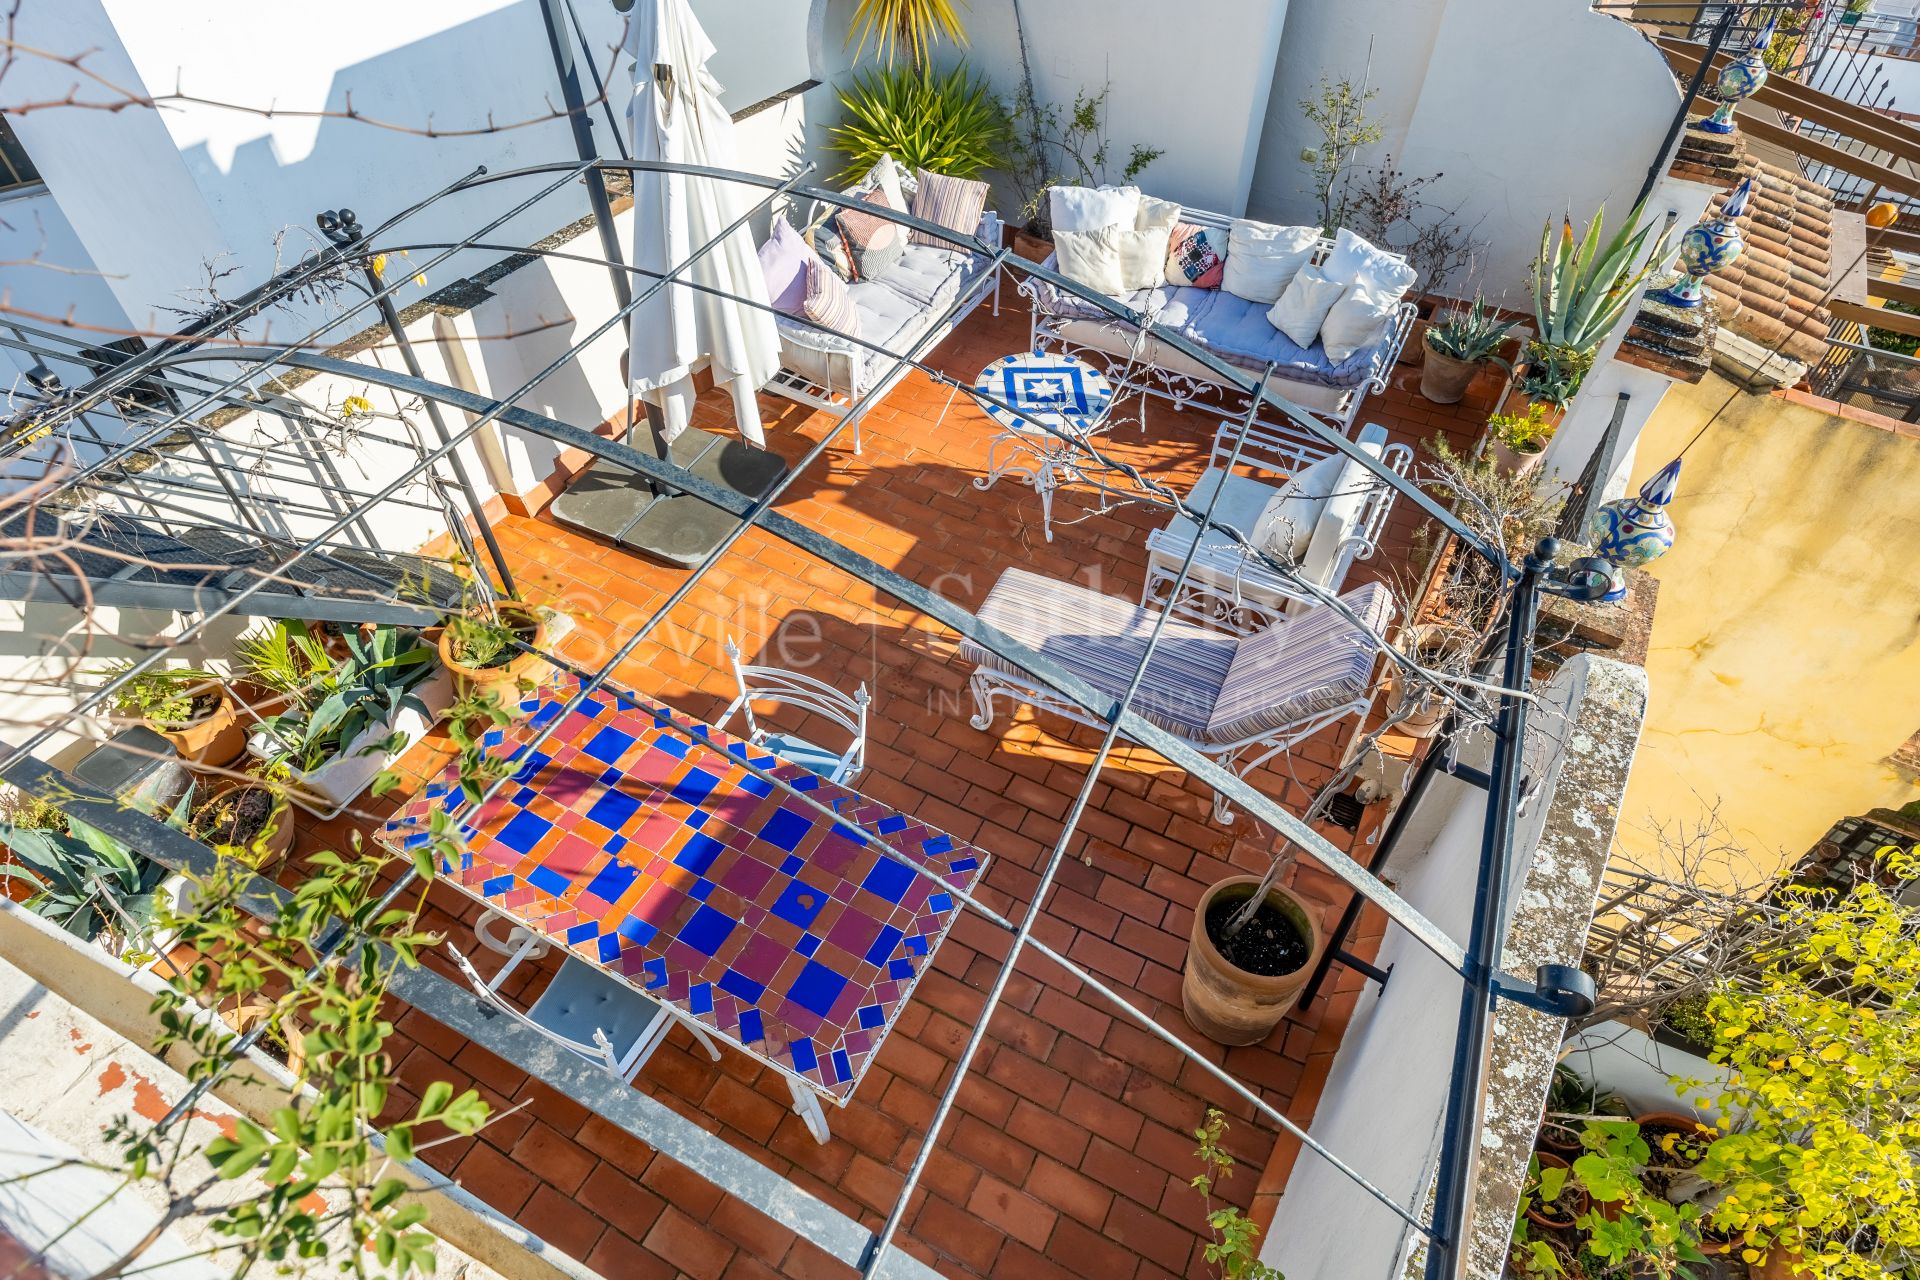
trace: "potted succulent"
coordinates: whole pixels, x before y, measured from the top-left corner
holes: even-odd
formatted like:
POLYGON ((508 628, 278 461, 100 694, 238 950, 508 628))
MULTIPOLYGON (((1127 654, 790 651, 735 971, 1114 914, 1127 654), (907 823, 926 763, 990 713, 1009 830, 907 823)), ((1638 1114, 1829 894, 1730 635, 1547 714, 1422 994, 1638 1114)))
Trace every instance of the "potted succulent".
MULTIPOLYGON (((426 733, 452 699, 451 680, 433 661, 433 652, 413 630, 383 625, 341 636, 347 657, 302 683, 281 712, 262 717, 247 746, 253 756, 285 771, 288 798, 317 817, 331 818, 375 781, 383 769, 426 733)), ((273 632, 300 647, 314 637, 296 622, 273 632)), ((276 654, 271 665, 283 669, 288 655, 276 654)), ((250 667, 257 678, 265 678, 259 669, 250 667)))
POLYGON ((1496 354, 1516 322, 1500 321, 1478 293, 1466 309, 1454 308, 1442 319, 1428 325, 1421 341, 1426 355, 1421 366, 1420 394, 1436 404, 1458 404, 1480 367, 1490 362, 1510 369, 1510 365, 1496 354))
POLYGON ((483 600, 471 604, 460 613, 449 616, 438 638, 439 661, 453 674, 456 692, 462 698, 472 695, 493 699, 509 709, 527 692, 551 678, 555 668, 541 653, 552 645, 553 613, 516 602, 483 600))
MULTIPOLYGON (((170 874, 166 867, 133 851, 128 845, 45 804, 16 805, 11 817, 0 821, 0 839, 14 856, 14 865, 0 865, 0 879, 29 890, 24 905, 80 939, 97 941, 114 955, 131 959, 149 946, 155 917, 161 902, 175 900, 186 878, 170 874)), ((191 788, 164 820, 171 826, 183 829, 191 802, 191 788)))
MULTIPOLYGON (((170 741, 181 761, 216 769, 229 765, 245 751, 246 734, 233 699, 216 672, 194 668, 150 668, 132 677, 110 697, 115 715, 140 721, 170 741)), ((110 680, 123 674, 134 665, 129 661, 111 665, 101 673, 110 680)))
POLYGON ((1636 206, 1626 221, 1603 246, 1604 207, 1595 213, 1584 235, 1576 242, 1570 217, 1564 217, 1557 237, 1551 219, 1547 222, 1533 273, 1536 336, 1528 346, 1527 367, 1520 379, 1520 390, 1531 398, 1564 405, 1578 389, 1597 352, 1635 297, 1639 286, 1663 259, 1668 246, 1665 235, 1649 249, 1655 222, 1639 225, 1645 204, 1636 206))
POLYGON ((1552 439, 1556 426, 1551 422, 1545 405, 1535 402, 1528 405, 1524 413, 1502 413, 1493 415, 1488 422, 1488 441, 1496 466, 1505 473, 1518 477, 1531 473, 1540 463, 1546 446, 1552 439))
POLYGON ((1286 889, 1272 883, 1255 899, 1266 878, 1242 874, 1224 879, 1207 888, 1195 910, 1182 986, 1182 1005, 1189 1024, 1210 1038, 1227 1045, 1253 1044, 1265 1039, 1293 1007, 1325 940, 1316 911, 1286 889))
POLYGON ((234 780, 221 787, 193 811, 189 829, 195 837, 222 854, 236 858, 258 872, 279 864, 290 851, 294 834, 288 803, 282 790, 262 779, 234 780))

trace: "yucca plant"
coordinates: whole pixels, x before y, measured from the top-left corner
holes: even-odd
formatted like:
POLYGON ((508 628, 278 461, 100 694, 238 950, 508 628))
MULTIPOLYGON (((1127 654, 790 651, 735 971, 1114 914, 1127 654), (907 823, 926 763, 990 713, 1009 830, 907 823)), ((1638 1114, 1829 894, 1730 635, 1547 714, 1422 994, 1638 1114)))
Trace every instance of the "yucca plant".
POLYGON ((958 67, 943 74, 911 69, 880 68, 856 80, 839 94, 847 119, 829 131, 829 145, 849 161, 836 180, 844 183, 858 180, 886 153, 910 170, 917 167, 954 177, 971 178, 1002 163, 1001 145, 1006 131, 1006 121, 987 83, 958 67))
POLYGON ((935 40, 943 37, 962 45, 968 43, 954 0, 858 0, 848 38, 849 43, 858 35, 860 41, 855 53, 856 61, 871 38, 890 67, 896 53, 904 48, 913 69, 925 69, 928 49, 935 40))
POLYGON ((1576 242, 1570 217, 1564 216, 1557 239, 1550 219, 1543 230, 1540 254, 1534 266, 1534 291, 1538 346, 1561 371, 1583 371, 1630 301, 1636 289, 1665 255, 1667 244, 1665 235, 1649 250, 1654 224, 1637 225, 1644 208, 1637 205, 1623 226, 1602 246, 1604 206, 1594 214, 1583 237, 1576 242))

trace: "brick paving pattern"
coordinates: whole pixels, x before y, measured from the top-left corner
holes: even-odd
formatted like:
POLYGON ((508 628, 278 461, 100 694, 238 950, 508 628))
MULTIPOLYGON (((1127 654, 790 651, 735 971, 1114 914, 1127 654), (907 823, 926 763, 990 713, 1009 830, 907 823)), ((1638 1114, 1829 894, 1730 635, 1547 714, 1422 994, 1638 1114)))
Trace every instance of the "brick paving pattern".
MULTIPOLYGON (((945 1275, 1140 1280, 1198 1275, 1204 1230, 1190 1133, 1210 1105, 1226 1111, 1238 1167, 1222 1192, 1263 1219, 1296 1150, 1203 1071, 1030 952, 1020 963, 913 1202, 898 1243, 945 1275)), ((1099 735, 1026 713, 974 731, 956 641, 936 623, 759 531, 750 531, 617 672, 616 681, 698 718, 714 719, 734 692, 721 642, 736 636, 748 661, 795 666, 873 691, 868 768, 853 788, 991 853, 982 900, 1016 918, 1028 901, 1099 735)), ((476 1084, 495 1105, 530 1104, 475 1137, 430 1147, 426 1160, 563 1252, 618 1280, 845 1277, 851 1270, 727 1194, 418 1012, 400 1018, 396 1110, 436 1078, 476 1084)), ((1209 794, 1155 755, 1121 746, 1100 776, 1036 935, 1118 989, 1167 1028, 1307 1124, 1361 981, 1337 969, 1332 997, 1287 1020, 1264 1044, 1227 1050, 1192 1033, 1179 1012, 1180 973, 1195 903, 1206 884, 1234 871, 1263 869, 1269 852, 1243 816, 1227 829, 1211 822, 1209 794)), ((788 490, 778 509, 973 609, 1003 568, 1017 565, 1135 600, 1145 572, 1144 535, 1165 517, 1139 505, 1096 512, 1090 490, 1057 494, 1054 543, 1041 540, 1036 497, 1016 481, 976 491, 992 428, 963 397, 940 419, 947 390, 916 373, 866 418, 863 455, 839 446, 788 490)), ((714 1064, 677 1029, 635 1085, 845 1213, 876 1227, 891 1205, 1009 944, 1006 933, 964 911, 848 1107, 827 1109, 834 1139, 817 1145, 790 1109, 783 1081, 736 1051, 714 1064)), ((577 625, 559 652, 581 667, 598 666, 684 576, 535 518, 505 515, 496 526, 529 599, 568 610, 577 625)), ((1128 462, 1183 487, 1200 473, 1219 414, 1154 402, 1145 434, 1123 425, 1106 443, 1128 462)), ((1362 414, 1399 440, 1473 442, 1488 409, 1484 396, 1444 409, 1410 391, 1418 371, 1404 368, 1362 414)), ((999 319, 977 314, 933 356, 934 365, 963 378, 1027 341, 1026 315, 1011 308, 999 319)), ((1337 759, 1351 725, 1323 732, 1253 781, 1297 813, 1337 759)), ((771 447, 796 458, 831 425, 801 407, 766 398, 771 447)), ((1419 514, 1400 501, 1375 559, 1356 566, 1354 581, 1404 572, 1419 514)), ((429 922, 465 941, 476 907, 446 885, 433 888, 429 922)), ((1336 915, 1348 895, 1326 872, 1298 865, 1294 887, 1336 915)), ((302 827, 302 847, 339 846, 368 823, 346 817, 302 827)), ((415 779, 428 778, 449 756, 436 735, 403 762, 415 779)), ((523 995, 559 962, 555 955, 508 986, 523 995)), ((716 431, 731 422, 723 396, 698 406, 716 431)), ((1370 908, 1355 946, 1376 943, 1382 924, 1370 908)))

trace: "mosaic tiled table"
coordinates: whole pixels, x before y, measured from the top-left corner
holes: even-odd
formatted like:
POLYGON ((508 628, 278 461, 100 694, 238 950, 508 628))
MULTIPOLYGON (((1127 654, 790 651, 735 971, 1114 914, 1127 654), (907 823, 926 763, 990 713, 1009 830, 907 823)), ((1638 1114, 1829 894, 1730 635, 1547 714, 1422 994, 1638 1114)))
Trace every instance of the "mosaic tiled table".
MULTIPOLYGON (((839 1104, 849 1099, 957 915, 958 903, 943 885, 965 892, 983 872, 987 857, 958 840, 711 727, 644 700, 596 692, 530 755, 526 743, 559 715, 576 684, 523 701, 529 720, 488 735, 489 752, 521 760, 521 767, 498 797, 465 818, 462 865, 441 867, 443 878, 512 920, 535 929, 839 1104), (747 759, 839 815, 834 822, 744 768, 747 759), (907 863, 925 866, 937 879, 914 873, 907 863)), ((382 839, 397 848, 419 844, 434 808, 457 810, 463 802, 452 768, 386 826, 382 839)))
MULTIPOLYGON (((1044 539, 1051 541, 1052 492, 1064 483, 1089 479, 1071 445, 1046 429, 1041 423, 1082 441, 1101 426, 1115 394, 1107 377, 1085 361, 1072 356, 1035 351, 1010 354, 990 362, 978 375, 972 388, 982 409, 1002 430, 989 445, 986 474, 973 480, 974 487, 985 491, 1010 474, 1029 484, 1040 498, 1044 539)), ((1104 496, 1104 480, 1094 477, 1104 496)))

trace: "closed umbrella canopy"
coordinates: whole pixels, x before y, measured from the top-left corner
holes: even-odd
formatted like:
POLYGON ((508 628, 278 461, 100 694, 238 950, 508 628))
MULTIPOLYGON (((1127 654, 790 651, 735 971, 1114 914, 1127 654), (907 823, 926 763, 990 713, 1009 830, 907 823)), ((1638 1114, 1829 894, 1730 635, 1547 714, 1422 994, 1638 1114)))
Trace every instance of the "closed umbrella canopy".
MULTIPOLYGON (((702 355, 709 358, 715 383, 732 392, 738 429, 755 444, 764 444, 756 393, 779 369, 779 336, 771 312, 732 301, 734 295, 766 307, 769 299, 751 235, 744 225, 687 267, 679 278, 705 288, 669 285, 632 314, 630 370, 632 388, 662 408, 668 440, 685 430, 694 397, 690 374, 702 355)), ((720 103, 721 88, 706 66, 715 49, 685 0, 638 0, 629 22, 626 50, 635 60, 635 94, 628 113, 633 159, 737 169, 732 120, 720 103)), ((752 206, 751 189, 739 184, 679 174, 635 171, 633 263, 644 272, 665 273, 683 262, 752 206)))

